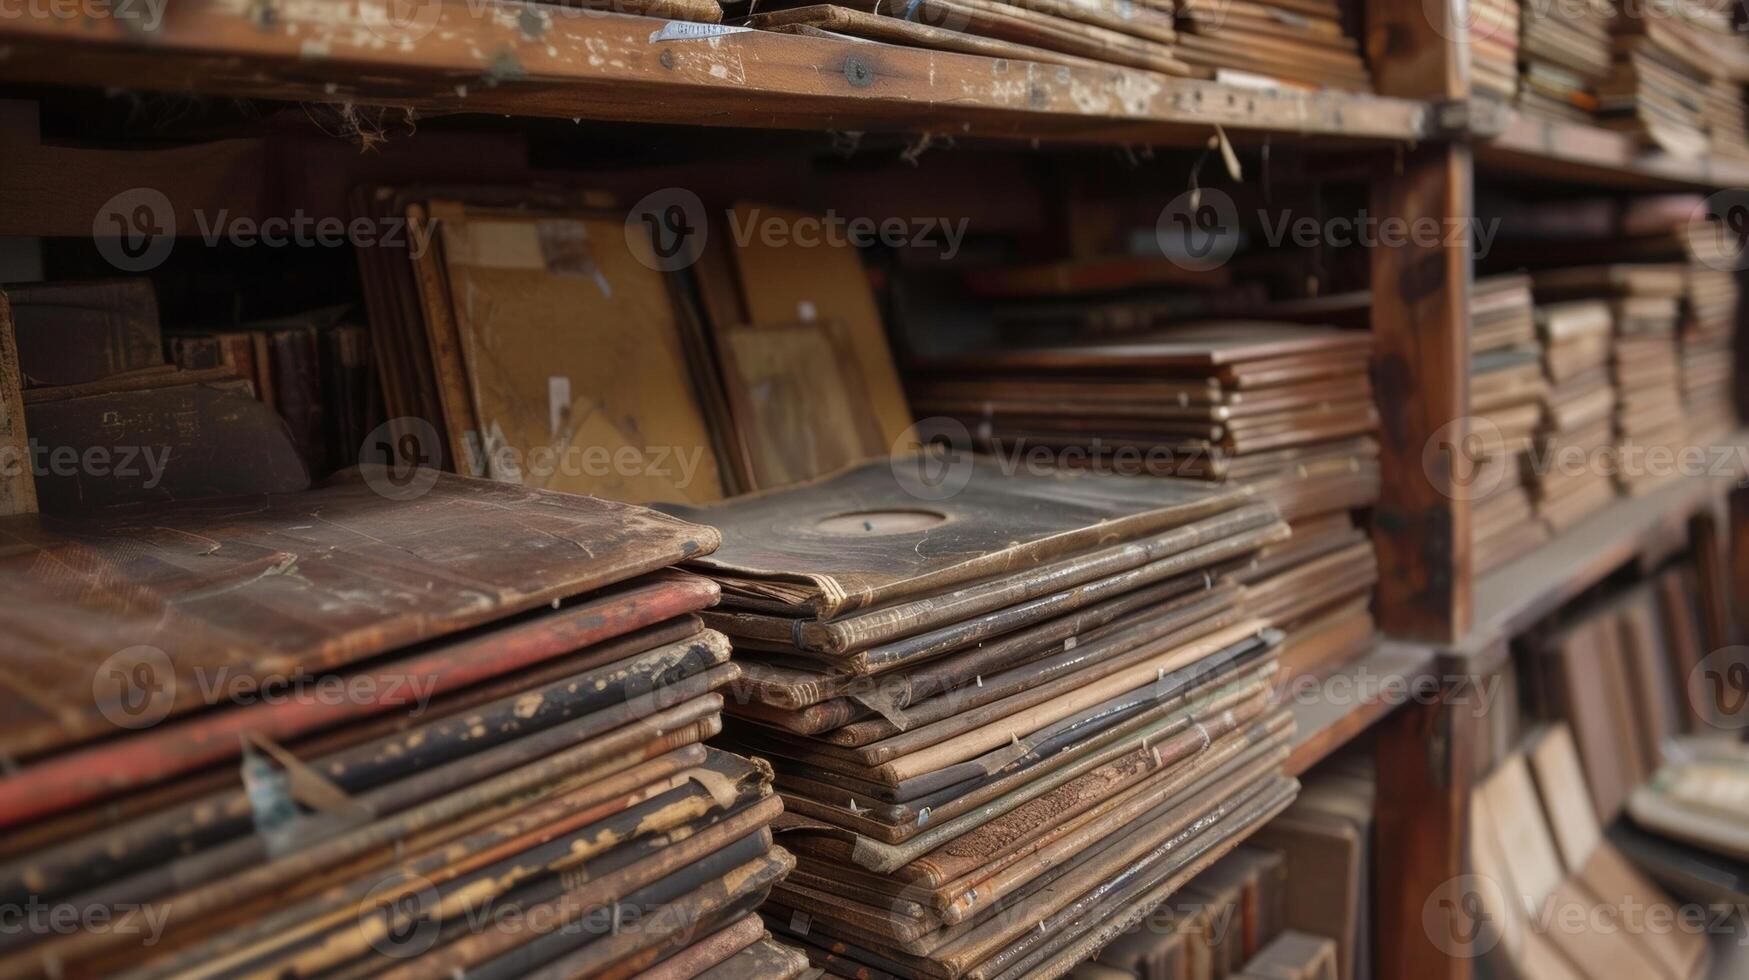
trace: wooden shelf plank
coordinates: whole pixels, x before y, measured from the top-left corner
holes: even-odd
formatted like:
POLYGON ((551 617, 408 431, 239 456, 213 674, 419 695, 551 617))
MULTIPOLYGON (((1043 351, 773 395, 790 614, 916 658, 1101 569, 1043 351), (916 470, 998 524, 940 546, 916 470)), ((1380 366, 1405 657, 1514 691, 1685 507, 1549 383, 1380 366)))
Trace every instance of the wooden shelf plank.
MULTIPOLYGON (((1477 578, 1473 587, 1474 626, 1469 636, 1453 653, 1473 657, 1502 648, 1500 641, 1520 633, 1648 550, 1649 543, 1686 541, 1686 523, 1692 515, 1742 480, 1742 473, 1731 472, 1685 477, 1639 498, 1621 498, 1533 552, 1477 578)), ((1731 447, 1749 444, 1749 432, 1740 432, 1722 444, 1731 447)))
POLYGON ((1311 678, 1290 682, 1286 696, 1296 723, 1295 743, 1285 768, 1289 775, 1298 776, 1345 745, 1403 704, 1401 697, 1430 678, 1437 652, 1430 646, 1383 641, 1369 653, 1317 680, 1315 687, 1311 678))
POLYGON ((1417 140, 1428 132, 1429 106, 1419 101, 1342 93, 1266 92, 1122 69, 1051 66, 863 42, 752 31, 703 38, 664 39, 665 20, 503 0, 438 0, 414 5, 417 22, 405 32, 389 26, 393 0, 246 3, 241 0, 178 0, 155 32, 113 18, 89 21, 47 16, 0 19, 0 79, 29 83, 148 89, 278 99, 408 106, 428 112, 478 112, 616 121, 816 130, 879 130, 1094 143, 1201 144, 1219 123, 1240 139, 1268 134, 1368 142, 1417 140))
POLYGON ((1735 187, 1749 183, 1749 162, 1714 156, 1686 159, 1646 149, 1634 136, 1600 127, 1541 118, 1505 109, 1503 127, 1497 136, 1476 143, 1476 159, 1480 176, 1498 172, 1615 187, 1649 189, 1735 187))

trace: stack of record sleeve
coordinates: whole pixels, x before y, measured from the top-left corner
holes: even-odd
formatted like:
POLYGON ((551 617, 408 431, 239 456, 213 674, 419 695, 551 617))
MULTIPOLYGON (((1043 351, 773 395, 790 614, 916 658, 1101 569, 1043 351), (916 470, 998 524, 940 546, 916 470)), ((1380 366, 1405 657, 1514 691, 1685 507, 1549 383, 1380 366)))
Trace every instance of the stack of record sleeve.
POLYGON ((1644 17, 1621 17, 1619 24, 1648 28, 1644 33, 1618 33, 1614 40, 1614 71, 1599 88, 1599 119, 1603 125, 1635 134, 1647 145, 1687 159, 1703 155, 1709 150, 1708 119, 1710 77, 1704 57, 1685 45, 1648 8, 1644 17))
POLYGON ((1530 475, 1538 516, 1554 534, 1566 530, 1608 503, 1615 496, 1608 472, 1614 441, 1612 422, 1616 396, 1609 373, 1614 319, 1608 302, 1601 299, 1545 301, 1539 287, 1536 314, 1543 368, 1548 384, 1530 475))
POLYGON ((1497 97, 1509 103, 1515 98, 1518 88, 1520 14, 1518 0, 1474 0, 1470 5, 1470 19, 1468 34, 1472 85, 1475 91, 1497 97))
POLYGON ((1470 463, 1472 564, 1481 574, 1533 549, 1547 540, 1548 530, 1537 519, 1526 476, 1548 389, 1537 344, 1531 279, 1523 274, 1508 274, 1477 279, 1472 292, 1471 323, 1470 414, 1473 421, 1470 463))
POLYGON ((1603 298, 1611 305, 1614 333, 1611 344, 1610 379, 1616 391, 1612 420, 1615 443, 1614 477, 1617 487, 1624 493, 1639 495, 1677 476, 1677 456, 1688 442, 1688 429, 1680 385, 1677 334, 1681 300, 1689 283, 1684 265, 1648 263, 1577 267, 1537 274, 1538 296, 1603 298))
POLYGON ((1525 110, 1541 116, 1577 122, 1591 122, 1598 107, 1597 87, 1611 77, 1612 67, 1610 24, 1614 12, 1611 0, 1577 0, 1573 3, 1524 2, 1520 4, 1521 30, 1518 52, 1521 70, 1517 104, 1525 110))
POLYGON ((985 978, 1064 975, 1290 802, 1297 785, 1281 773, 1293 725, 1272 695, 1280 636, 1246 613, 1230 573, 1288 532, 1271 507, 1203 483, 1082 471, 1007 472, 999 459, 953 455, 872 463, 804 486, 698 509, 669 509, 720 528, 724 547, 690 564, 722 585, 723 603, 706 621, 731 636, 742 672, 721 742, 771 762, 786 808, 777 833, 798 864, 764 908, 770 927, 830 974, 985 978))
POLYGON ((1739 293, 1736 276, 1730 270, 1696 262, 1689 265, 1679 340, 1682 394, 1692 442, 1701 446, 1717 445, 1727 438, 1738 426, 1733 396, 1735 322, 1739 293))
POLYGON ((1749 50, 1733 23, 1733 4, 1716 0, 1701 0, 1687 4, 1626 4, 1615 20, 1615 74, 1603 88, 1603 112, 1605 123, 1640 135, 1649 144, 1687 158, 1710 152, 1742 157, 1749 148, 1745 127, 1741 69, 1749 50))
POLYGON ((0 976, 547 977, 641 973, 791 977, 806 964, 773 943, 752 911, 794 861, 772 843, 770 825, 782 810, 766 767, 702 744, 720 730, 721 689, 737 677, 726 638, 698 618, 719 594, 714 582, 668 567, 716 547, 716 532, 634 506, 419 471, 404 473, 351 470, 308 492, 117 509, 77 520, 7 517, 0 566, 0 702, 11 721, 0 743, 9 763, 0 787, 0 892, 36 916, 0 937, 0 976))
POLYGON ((1749 109, 1745 105, 1742 82, 1734 78, 1713 77, 1707 88, 1705 113, 1709 146, 1713 153, 1740 160, 1749 158, 1749 109))
POLYGON ((876 0, 764 0, 755 3, 735 2, 731 10, 747 26, 786 33, 847 36, 894 44, 1050 64, 1081 66, 1116 66, 1181 76, 1200 74, 1178 57, 1174 0, 919 0, 904 5, 883 4, 876 0))
POLYGON ((1329 88, 1351 91, 1372 91, 1373 85, 1355 36, 1334 0, 1186 0, 1179 11, 1178 56, 1187 63, 1211 73, 1217 81, 1254 86, 1281 86, 1329 88))
MULTIPOLYGON (((1190 323, 1105 341, 1037 347, 986 349, 929 362, 915 379, 911 397, 920 414, 955 418, 996 456, 1018 460, 1042 450, 1076 454, 1091 466, 1195 478, 1233 487, 1277 507, 1293 528, 1293 540, 1267 549, 1252 567, 1238 574, 1254 611, 1288 634, 1283 666, 1290 677, 1327 670, 1366 652, 1376 639, 1368 604, 1378 571, 1374 551, 1350 512, 1373 505, 1378 496, 1377 419, 1369 380, 1372 333, 1296 322, 1235 320, 1190 323)), ((1364 318, 1371 305, 1365 293, 1265 306, 1265 315, 1285 318, 1364 318)))

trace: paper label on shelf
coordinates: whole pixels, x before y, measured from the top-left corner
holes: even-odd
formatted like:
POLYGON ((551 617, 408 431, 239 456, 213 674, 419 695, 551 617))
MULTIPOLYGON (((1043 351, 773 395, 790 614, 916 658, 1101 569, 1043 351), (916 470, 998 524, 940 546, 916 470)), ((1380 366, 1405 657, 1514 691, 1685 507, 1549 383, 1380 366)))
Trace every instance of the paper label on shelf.
POLYGON ((650 35, 649 42, 654 43, 665 41, 696 40, 713 38, 751 31, 753 28, 730 25, 672 21, 650 35))
POLYGON ((555 439, 566 427, 572 401, 570 378, 566 376, 549 376, 549 393, 550 435, 555 439))

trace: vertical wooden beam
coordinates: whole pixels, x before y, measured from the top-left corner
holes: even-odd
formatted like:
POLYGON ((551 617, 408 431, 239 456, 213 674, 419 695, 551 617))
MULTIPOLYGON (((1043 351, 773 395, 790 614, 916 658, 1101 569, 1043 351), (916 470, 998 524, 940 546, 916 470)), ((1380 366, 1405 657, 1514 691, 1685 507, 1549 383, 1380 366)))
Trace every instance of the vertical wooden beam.
POLYGON ((1417 698, 1382 721, 1375 743, 1378 794, 1375 821, 1373 896, 1374 975, 1380 980, 1469 980, 1474 965, 1454 936, 1440 933, 1449 926, 1449 916, 1442 903, 1461 893, 1467 865, 1470 802, 1476 750, 1483 739, 1483 716, 1476 710, 1482 695, 1474 678, 1463 679, 1459 658, 1440 658, 1441 672, 1433 682, 1443 684, 1439 698, 1417 698))
POLYGON ((1707 652, 1715 651, 1732 644, 1734 633, 1732 620, 1730 575, 1726 559, 1726 547, 1717 512, 1710 508, 1692 516, 1689 525, 1690 548, 1696 565, 1701 617, 1707 652))
POLYGON ((22 402, 22 373, 18 359, 9 303, 4 295, 0 295, 0 516, 37 512, 37 501, 22 402))
MULTIPOLYGON (((1725 514, 1727 525, 1726 531, 1727 567, 1729 574, 1729 590, 1730 608, 1734 610, 1749 610, 1749 490, 1739 486, 1728 493, 1725 514)), ((1730 637, 1735 642, 1737 634, 1730 637)))
POLYGON ((1364 11, 1365 45, 1378 93, 1385 95, 1441 101, 1465 100, 1469 94, 1469 63, 1468 24, 1470 19, 1469 0, 1367 0, 1364 11))
POLYGON ((1373 327, 1376 349, 1373 380, 1381 415, 1381 458, 1383 485, 1372 525, 1381 571, 1376 607, 1382 628, 1393 637, 1439 643, 1456 643, 1470 627, 1469 491, 1476 453, 1467 427, 1469 340, 1468 292, 1471 275, 1472 156, 1467 144, 1446 142, 1404 151, 1373 184, 1372 210, 1381 222, 1404 221, 1412 233, 1406 245, 1372 247, 1373 327), (1437 237, 1412 232, 1436 227, 1437 237))

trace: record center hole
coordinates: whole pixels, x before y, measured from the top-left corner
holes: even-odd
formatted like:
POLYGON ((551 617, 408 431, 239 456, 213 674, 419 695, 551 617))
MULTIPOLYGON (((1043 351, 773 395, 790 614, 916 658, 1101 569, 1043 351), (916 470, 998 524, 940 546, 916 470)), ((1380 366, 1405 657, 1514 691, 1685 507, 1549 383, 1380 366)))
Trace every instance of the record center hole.
POLYGON ((924 510, 871 510, 845 513, 825 518, 816 523, 815 530, 820 533, 843 535, 890 534, 913 532, 930 528, 945 523, 948 519, 945 514, 924 510))

